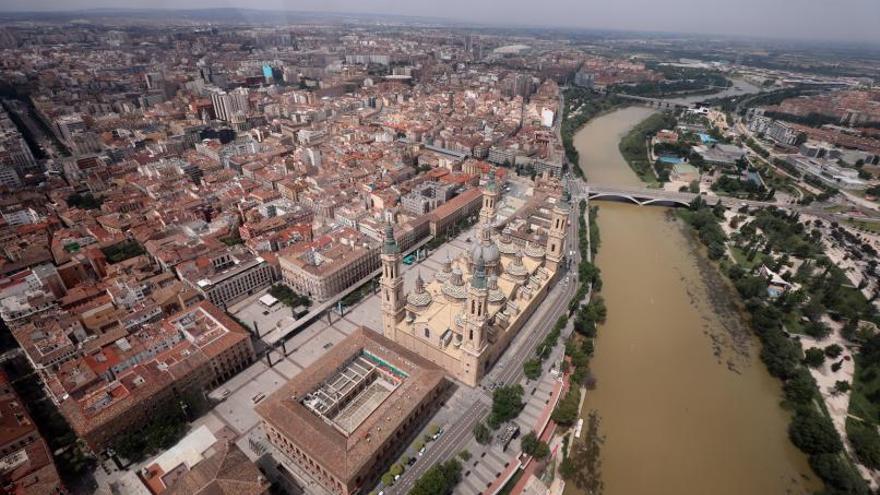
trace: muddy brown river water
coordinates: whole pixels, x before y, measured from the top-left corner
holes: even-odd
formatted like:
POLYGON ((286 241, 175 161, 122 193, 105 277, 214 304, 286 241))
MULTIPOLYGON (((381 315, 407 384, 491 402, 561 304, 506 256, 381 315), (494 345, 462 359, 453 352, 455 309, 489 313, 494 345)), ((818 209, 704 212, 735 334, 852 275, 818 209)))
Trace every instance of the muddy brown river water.
MULTIPOLYGON (((803 494, 821 488, 802 455, 787 438, 788 413, 780 407, 781 385, 767 373, 759 358, 759 344, 742 321, 731 292, 715 270, 698 251, 685 227, 664 207, 646 207, 610 202, 598 202, 601 242, 597 259, 604 283, 602 293, 608 308, 608 321, 600 327, 592 369, 599 382, 596 390, 588 393, 581 415, 595 408, 601 416, 601 431, 605 436, 602 471, 606 495, 803 494)), ((577 133, 574 142, 580 154, 581 166, 590 182, 626 186, 642 185, 618 152, 619 138, 652 112, 648 108, 630 107, 597 118, 577 133)), ((565 495, 584 495, 569 483, 565 495)))

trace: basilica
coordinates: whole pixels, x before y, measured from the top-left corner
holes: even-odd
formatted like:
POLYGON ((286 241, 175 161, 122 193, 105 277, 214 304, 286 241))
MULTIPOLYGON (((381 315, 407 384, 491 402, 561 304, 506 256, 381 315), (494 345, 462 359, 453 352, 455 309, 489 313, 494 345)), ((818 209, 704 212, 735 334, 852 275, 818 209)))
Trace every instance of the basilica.
POLYGON ((384 335, 444 368, 450 376, 469 386, 475 386, 498 359, 543 299, 558 273, 565 256, 565 238, 570 207, 565 193, 560 197, 548 197, 544 203, 500 222, 497 218, 500 190, 493 170, 489 172, 483 191, 483 201, 479 216, 478 234, 471 249, 443 262, 442 268, 427 281, 419 274, 404 296, 403 278, 400 273, 401 256, 390 225, 386 229, 381 257, 382 263, 381 291, 384 335))

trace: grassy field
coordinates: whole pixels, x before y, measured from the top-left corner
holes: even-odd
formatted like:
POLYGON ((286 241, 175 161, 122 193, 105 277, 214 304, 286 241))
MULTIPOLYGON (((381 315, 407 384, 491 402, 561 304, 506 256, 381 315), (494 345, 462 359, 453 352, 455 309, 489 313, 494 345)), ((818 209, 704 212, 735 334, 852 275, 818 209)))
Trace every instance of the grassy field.
POLYGON ((766 255, 761 252, 756 253, 752 261, 749 261, 745 252, 741 248, 734 246, 730 246, 735 262, 746 271, 750 271, 755 267, 760 266, 764 261, 766 255))
POLYGON ((868 222, 856 220, 847 220, 846 223, 857 229, 864 230, 870 232, 876 233, 880 233, 880 222, 868 222))

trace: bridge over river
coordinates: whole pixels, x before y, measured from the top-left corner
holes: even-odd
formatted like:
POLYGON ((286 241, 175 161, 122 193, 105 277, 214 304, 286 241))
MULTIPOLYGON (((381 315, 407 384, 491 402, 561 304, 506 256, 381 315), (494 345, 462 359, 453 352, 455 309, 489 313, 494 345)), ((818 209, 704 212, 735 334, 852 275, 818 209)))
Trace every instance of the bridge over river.
MULTIPOLYGON (((580 181, 573 181, 568 184, 574 195, 595 200, 622 201, 644 206, 686 207, 700 194, 688 192, 669 191, 661 189, 612 186, 597 184, 586 184, 580 181)), ((703 199, 709 204, 714 205, 720 200, 725 207, 734 208, 745 206, 752 208, 773 206, 783 209, 812 215, 832 221, 853 220, 872 222, 880 222, 880 218, 870 217, 856 214, 831 212, 815 206, 752 200, 724 196, 708 195, 703 194, 703 199)))

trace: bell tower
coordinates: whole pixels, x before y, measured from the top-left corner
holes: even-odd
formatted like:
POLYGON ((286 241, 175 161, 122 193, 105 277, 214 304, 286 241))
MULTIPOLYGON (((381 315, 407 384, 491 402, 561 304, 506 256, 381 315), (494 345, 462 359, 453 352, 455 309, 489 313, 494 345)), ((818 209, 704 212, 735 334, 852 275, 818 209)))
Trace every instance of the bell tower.
POLYGON ((484 229, 489 228, 494 225, 495 220, 497 205, 499 194, 494 167, 489 172, 486 186, 483 191, 483 200, 482 207, 480 211, 480 222, 484 229))
POLYGON ((404 317, 404 301, 402 293, 403 280, 400 276, 400 250, 394 237, 392 224, 388 223, 385 228, 385 237, 382 248, 381 259, 383 270, 380 282, 382 295, 383 331, 384 337, 397 342, 397 325, 404 317))
POLYGON ((552 210, 550 227, 548 233, 545 258, 545 265, 553 274, 557 273, 565 253, 565 240, 568 216, 570 211, 569 198, 568 192, 564 191, 561 197, 552 210))
POLYGON ((488 284, 485 263, 481 255, 475 261, 475 271, 467 290, 463 344, 462 348, 464 352, 462 363, 464 367, 462 374, 463 381, 474 387, 482 374, 482 360, 487 341, 486 330, 488 318, 488 284))

